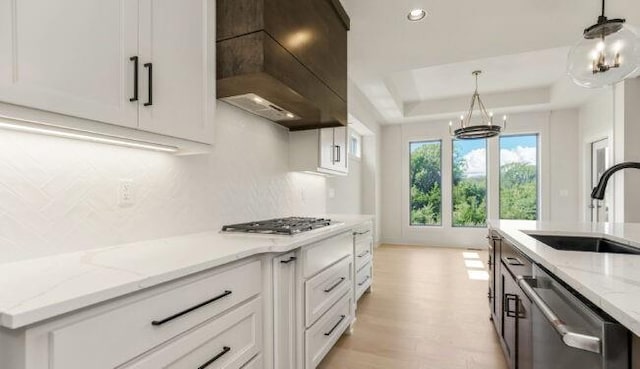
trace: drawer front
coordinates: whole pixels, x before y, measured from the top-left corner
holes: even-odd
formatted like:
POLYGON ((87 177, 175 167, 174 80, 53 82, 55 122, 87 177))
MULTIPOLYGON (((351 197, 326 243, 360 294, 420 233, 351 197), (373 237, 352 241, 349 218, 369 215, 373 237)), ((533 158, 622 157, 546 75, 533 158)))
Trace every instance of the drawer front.
POLYGON ((501 244, 501 258, 502 266, 509 270, 514 277, 521 276, 528 276, 532 275, 532 262, 527 257, 514 247, 511 243, 506 240, 502 239, 501 244))
POLYGON ((352 279, 351 275, 352 267, 351 257, 346 257, 340 261, 311 279, 305 282, 305 305, 306 327, 310 326, 332 306, 337 301, 348 291, 352 291, 352 279))
POLYGON ((372 251, 371 243, 367 242, 356 245, 355 259, 355 268, 357 272, 365 265, 371 262, 373 256, 372 251))
POLYGON ((305 332, 305 346, 306 368, 316 368, 320 362, 334 345, 353 320, 351 305, 352 307, 352 293, 347 293, 312 327, 305 332))
POLYGON ((352 255, 353 251, 353 237, 351 232, 349 231, 305 247, 301 251, 303 270, 303 274, 305 278, 309 278, 348 255, 352 255))
POLYGON ((373 223, 372 221, 368 221, 364 223, 355 227, 353 231, 353 233, 356 238, 356 240, 369 237, 373 237, 372 233, 373 231, 373 223))
POLYGON ((209 369, 239 369, 244 367, 250 359, 262 350, 262 307, 261 298, 257 298, 244 305, 234 309, 230 312, 195 329, 127 365, 120 367, 122 369, 192 369, 205 367, 209 369))
POLYGON ((240 303, 260 293, 261 289, 261 265, 259 260, 230 269, 227 268, 192 281, 175 283, 176 288, 160 288, 158 294, 131 302, 102 314, 96 315, 52 331, 50 337, 51 369, 58 369, 111 369, 180 334, 240 303))
POLYGON ((355 281, 355 285, 356 299, 359 299, 364 293, 372 284, 372 264, 370 263, 364 266, 357 272, 355 281))
POLYGON ((242 365, 241 369, 262 369, 263 367, 263 360, 262 355, 258 355, 252 359, 247 363, 243 366, 242 365))

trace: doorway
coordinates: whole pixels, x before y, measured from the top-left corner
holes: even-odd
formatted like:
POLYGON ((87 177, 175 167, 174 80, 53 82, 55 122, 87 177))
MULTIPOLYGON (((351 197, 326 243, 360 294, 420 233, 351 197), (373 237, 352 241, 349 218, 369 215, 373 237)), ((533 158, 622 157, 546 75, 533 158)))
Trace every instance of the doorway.
MULTIPOLYGON (((609 139, 605 138, 591 143, 591 188, 594 188, 597 184, 603 172, 611 165, 610 160, 609 139)), ((591 211, 591 222, 609 222, 610 204, 610 192, 608 190, 604 200, 599 200, 589 199, 590 203, 589 207, 591 211)))

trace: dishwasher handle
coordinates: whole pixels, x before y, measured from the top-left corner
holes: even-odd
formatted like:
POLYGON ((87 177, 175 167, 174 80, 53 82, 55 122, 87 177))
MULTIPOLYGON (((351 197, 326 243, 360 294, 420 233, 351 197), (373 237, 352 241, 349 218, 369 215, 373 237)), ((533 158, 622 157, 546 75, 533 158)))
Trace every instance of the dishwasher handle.
POLYGON ((534 278, 518 276, 518 284, 524 292, 539 309, 554 329, 560 336, 565 345, 575 348, 599 354, 602 354, 601 345, 601 338, 574 332, 560 319, 534 289, 529 281, 535 281, 534 278))

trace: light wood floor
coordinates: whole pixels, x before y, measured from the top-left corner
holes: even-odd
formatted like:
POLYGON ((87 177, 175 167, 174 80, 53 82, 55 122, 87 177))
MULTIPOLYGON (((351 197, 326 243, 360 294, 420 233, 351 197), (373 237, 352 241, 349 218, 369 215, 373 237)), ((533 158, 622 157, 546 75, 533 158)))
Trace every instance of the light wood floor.
POLYGON ((489 319, 489 310, 486 296, 488 282, 484 280, 471 280, 468 275, 463 252, 477 252, 486 269, 486 252, 455 249, 384 245, 375 250, 374 279, 373 292, 363 296, 359 303, 354 333, 350 336, 344 335, 320 365, 319 369, 507 369, 494 328, 489 319))

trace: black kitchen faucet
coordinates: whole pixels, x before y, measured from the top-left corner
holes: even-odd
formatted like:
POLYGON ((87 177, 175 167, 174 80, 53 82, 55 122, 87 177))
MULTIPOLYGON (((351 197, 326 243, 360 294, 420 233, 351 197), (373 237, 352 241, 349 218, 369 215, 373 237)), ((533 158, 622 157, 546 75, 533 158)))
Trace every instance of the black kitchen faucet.
POLYGON ((640 169, 640 162, 623 162, 615 165, 603 172, 597 185, 593 190, 591 194, 592 199, 602 200, 604 199, 606 187, 609 179, 614 173, 620 170, 631 168, 640 169))

